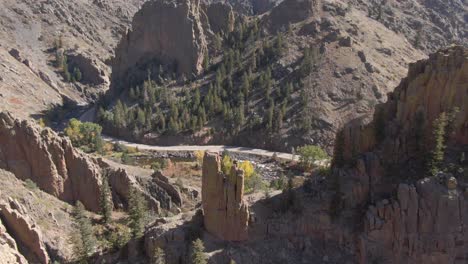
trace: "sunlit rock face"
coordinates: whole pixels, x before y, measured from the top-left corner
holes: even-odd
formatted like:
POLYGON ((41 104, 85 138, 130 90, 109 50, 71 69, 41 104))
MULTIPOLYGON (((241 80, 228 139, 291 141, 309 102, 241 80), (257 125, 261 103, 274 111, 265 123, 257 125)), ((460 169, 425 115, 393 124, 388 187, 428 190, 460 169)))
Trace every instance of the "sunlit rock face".
POLYGON ((204 158, 203 165, 202 188, 202 201, 204 216, 204 224, 207 231, 212 234, 221 239, 229 241, 241 241, 248 239, 248 228, 249 210, 243 198, 244 194, 244 173, 234 165, 229 175, 225 175, 221 169, 221 157, 217 154, 207 153, 204 158))

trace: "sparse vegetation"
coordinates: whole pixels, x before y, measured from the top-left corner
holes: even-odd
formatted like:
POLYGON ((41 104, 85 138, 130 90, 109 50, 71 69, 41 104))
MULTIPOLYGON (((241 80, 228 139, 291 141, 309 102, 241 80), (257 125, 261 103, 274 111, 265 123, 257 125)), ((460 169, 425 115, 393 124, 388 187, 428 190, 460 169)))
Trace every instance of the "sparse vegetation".
POLYGON ((164 159, 163 159, 159 161, 154 161, 151 165, 151 169, 155 171, 162 170, 164 170, 167 166, 167 161, 164 159))
POLYGON ((429 169, 432 175, 436 175, 442 168, 442 164, 444 160, 445 152, 445 147, 446 149, 445 142, 446 130, 448 123, 447 113, 443 112, 439 116, 433 123, 433 137, 435 144, 431 154, 430 169, 429 169))
POLYGON ((191 247, 191 263, 194 264, 206 264, 207 262, 207 257, 205 253, 204 254, 205 248, 203 242, 201 239, 197 239, 193 241, 191 247))
POLYGON ((35 182, 34 182, 30 179, 26 179, 25 182, 25 187, 28 188, 28 189, 33 191, 38 189, 38 187, 35 182))
POLYGON ((260 174, 256 172, 254 172, 250 177, 246 178, 245 177, 244 185, 246 194, 247 193, 251 193, 263 190, 267 187, 260 174))

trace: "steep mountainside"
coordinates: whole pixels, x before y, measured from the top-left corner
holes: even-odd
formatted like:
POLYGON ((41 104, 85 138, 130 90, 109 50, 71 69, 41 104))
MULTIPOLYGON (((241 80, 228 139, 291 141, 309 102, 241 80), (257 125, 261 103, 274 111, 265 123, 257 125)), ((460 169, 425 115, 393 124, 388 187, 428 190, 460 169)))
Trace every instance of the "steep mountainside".
POLYGON ((333 144, 334 132, 347 121, 371 113, 374 105, 386 100, 386 93, 405 75, 408 63, 422 58, 424 54, 416 49, 401 35, 395 33, 376 20, 368 17, 366 12, 348 5, 341 1, 285 1, 261 17, 233 16, 234 30, 228 26, 217 32, 213 26, 218 20, 202 5, 195 1, 181 1, 176 4, 163 7, 153 3, 146 3, 133 22, 133 31, 122 39, 114 61, 113 81, 111 90, 114 100, 121 98, 125 106, 119 103, 105 106, 109 111, 101 110, 98 117, 108 133, 147 143, 164 144, 191 143, 199 144, 218 143, 244 145, 288 151, 293 147, 307 143, 316 143, 331 150, 333 144), (188 32, 178 23, 167 21, 171 26, 158 27, 148 26, 156 17, 151 15, 168 8, 174 13, 185 13, 182 25, 195 25, 188 32), (175 72, 163 61, 172 60, 178 65, 188 65, 175 72), (161 40, 177 43, 167 47, 161 40), (178 38, 171 37, 171 32, 179 32, 178 38), (152 40, 150 36, 168 36, 152 40), (173 46, 181 46, 177 53, 173 46), (184 11, 186 6, 190 6, 189 12, 184 11), (195 54, 182 57, 178 54, 195 54), (150 45, 155 41, 162 44, 150 45))
POLYGON ((9 110, 25 117, 32 114, 37 114, 47 109, 53 104, 62 104, 62 98, 71 99, 82 104, 96 97, 97 92, 107 89, 109 82, 109 69, 104 61, 113 55, 113 50, 118 40, 128 26, 132 17, 144 0, 120 1, 97 0, 91 1, 85 0, 71 1, 55 0, 47 1, 25 0, 6 0, 1 2, 0 17, 0 56, 2 67, 0 75, 0 110, 9 110), (82 76, 81 81, 73 83, 67 81, 62 69, 57 64, 57 54, 64 54, 67 58, 68 70, 73 74, 75 68, 80 70, 82 76))
MULTIPOLYGON (((468 49, 456 46, 440 51, 410 66, 409 74, 389 96, 389 102, 378 106, 373 121, 367 125, 359 120, 349 123, 338 136, 334 163, 331 174, 316 173, 301 188, 291 188, 258 196, 252 195, 244 199, 244 175, 225 175, 219 172, 223 163, 215 154, 206 154, 203 169, 202 192, 206 194, 202 198, 203 214, 196 214, 182 222, 180 217, 169 222, 163 221, 150 227, 145 235, 146 254, 150 258, 154 257, 153 247, 160 247, 166 254, 166 263, 191 263, 188 256, 190 237, 197 233, 204 240, 209 263, 229 263, 232 259, 238 263, 310 263, 314 261, 328 263, 400 263, 407 264, 466 263, 468 239, 468 192, 467 163, 465 157, 467 150, 467 103, 468 49), (450 111, 457 106, 459 110, 444 128, 447 148, 439 165, 440 171, 434 176, 414 163, 415 153, 424 156, 434 151, 434 145, 425 143, 423 150, 414 149, 410 143, 417 142, 413 137, 416 129, 410 129, 422 113, 424 117, 422 131, 430 137, 435 129, 431 123, 445 111, 450 111), (235 243, 227 243, 235 233, 247 235, 235 243), (231 216, 229 221, 222 217, 215 219, 211 217, 218 212, 231 216), (247 223, 242 212, 244 205, 248 208, 249 219, 247 223), (378 112, 385 108, 387 114, 383 120, 378 112), (386 129, 380 130, 377 124, 381 124, 386 129), (217 208, 216 200, 221 202, 217 208)), ((437 140, 427 138, 427 142, 433 142, 437 140)))

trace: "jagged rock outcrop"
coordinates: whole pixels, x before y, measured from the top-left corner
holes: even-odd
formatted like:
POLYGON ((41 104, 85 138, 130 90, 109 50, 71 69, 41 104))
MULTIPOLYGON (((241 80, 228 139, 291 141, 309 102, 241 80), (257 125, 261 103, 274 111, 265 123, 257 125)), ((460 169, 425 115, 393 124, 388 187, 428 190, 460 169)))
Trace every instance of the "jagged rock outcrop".
POLYGON ((134 17, 131 30, 124 36, 116 49, 115 56, 112 63, 112 82, 111 87, 113 94, 119 94, 121 88, 145 79, 147 75, 147 66, 163 64, 169 70, 188 77, 202 72, 204 56, 207 52, 207 43, 202 22, 200 0, 162 0, 160 1, 148 1, 134 17))
POLYGON ((206 15, 208 19, 211 30, 215 33, 220 33, 224 32, 227 33, 231 32, 234 28, 234 22, 235 20, 234 13, 231 6, 224 3, 219 2, 208 5, 204 7, 206 15))
POLYGON ((6 229, 0 220, 0 259, 6 263, 11 263, 26 264, 28 263, 24 257, 25 256, 21 255, 19 251, 16 243, 14 239, 7 233, 6 229))
POLYGON ((381 252, 382 256, 392 263, 463 263, 466 259, 468 240, 468 233, 466 227, 468 220, 468 204, 459 190, 451 190, 437 182, 435 178, 427 178, 417 182, 416 186, 404 184, 398 186, 396 200, 390 201, 385 199, 379 202, 374 206, 370 206, 365 216, 365 235, 360 237, 360 247, 362 257, 374 252, 381 252))
POLYGON ((359 247, 360 263, 366 263, 375 258, 382 258, 394 263, 462 263, 466 258, 466 248, 468 244, 468 222, 467 211, 466 183, 459 184, 459 180, 464 181, 463 175, 458 171, 448 175, 442 174, 429 177, 423 158, 434 148, 433 123, 443 112, 454 112, 447 128, 446 143, 455 164, 464 167, 464 160, 458 157, 467 151, 468 136, 467 122, 468 114, 468 50, 460 46, 452 46, 429 56, 429 58, 411 65, 407 76, 389 97, 388 103, 377 106, 373 121, 365 126, 358 120, 352 122, 341 131, 336 141, 342 143, 335 154, 335 164, 334 173, 338 180, 338 195, 343 212, 352 212, 371 204, 364 219, 365 229, 359 236, 359 247), (403 181, 415 184, 399 184, 403 181))
POLYGON ((29 217, 22 215, 21 208, 14 200, 10 199, 8 203, 4 202, 0 202, 0 217, 6 228, 15 238, 32 256, 35 261, 44 264, 49 264, 50 259, 42 238, 42 234, 35 224, 30 222, 29 217))
POLYGON ((105 67, 101 64, 103 63, 96 60, 91 59, 82 53, 74 52, 70 52, 72 53, 67 53, 67 61, 69 68, 73 69, 76 68, 80 70, 82 78, 80 81, 81 83, 93 85, 100 85, 106 82, 108 82, 108 78, 104 70, 105 67))
POLYGON ((0 168, 10 171, 18 178, 23 180, 30 179, 38 185, 42 190, 55 196, 62 200, 73 204, 75 201, 81 201, 87 209, 98 212, 99 208, 99 200, 101 169, 94 160, 73 147, 71 141, 66 138, 60 137, 50 129, 44 129, 30 121, 15 119, 9 112, 2 112, 0 115, 0 168))
POLYGON ((113 198, 117 207, 127 207, 130 196, 130 188, 136 188, 136 190, 142 193, 144 197, 148 204, 149 209, 153 210, 156 212, 160 212, 160 201, 142 189, 140 185, 134 176, 129 174, 126 170, 121 168, 117 168, 109 172, 108 180, 112 190, 113 198))
POLYGON ((289 24, 297 23, 311 17, 318 12, 320 6, 320 2, 316 0, 286 0, 281 3, 276 7, 272 10, 268 18, 268 22, 271 29, 274 31, 284 30, 288 28, 289 24))
POLYGON ((240 241, 248 239, 248 230, 249 210, 247 204, 243 199, 244 191, 244 176, 243 171, 238 169, 234 164, 229 175, 225 175, 221 169, 221 158, 218 154, 206 153, 203 161, 202 190, 202 202, 204 218, 204 225, 207 231, 221 239, 231 241, 240 241))
POLYGON ((185 218, 180 214, 172 218, 164 218, 156 219, 154 223, 150 226, 149 226, 144 239, 144 245, 146 254, 149 259, 154 259, 154 248, 161 248, 165 254, 165 263, 170 264, 191 263, 190 254, 190 242, 201 234, 201 230, 203 223, 203 217, 200 210, 189 212, 185 218))
POLYGON ((467 94, 468 84, 468 50, 460 46, 453 46, 433 54, 426 60, 422 60, 410 65, 408 75, 388 97, 388 102, 377 107, 373 123, 363 127, 360 122, 352 122, 343 130, 345 141, 344 147, 346 159, 351 159, 354 154, 368 151, 377 145, 376 130, 385 131, 385 135, 390 136, 382 140, 382 148, 384 152, 385 160, 389 162, 401 162, 407 160, 417 153, 415 149, 421 146, 427 150, 433 147, 431 135, 433 122, 443 112, 449 112, 457 108, 459 110, 452 124, 453 133, 449 135, 449 143, 453 145, 460 144, 468 144, 468 129, 466 125, 466 116, 468 116, 468 98, 467 94))
POLYGON ((169 183, 169 179, 165 176, 163 175, 161 171, 157 171, 152 175, 153 179, 153 182, 158 186, 164 190, 170 197, 171 198, 171 202, 175 203, 178 207, 182 206, 183 200, 182 196, 179 189, 175 186, 169 183))

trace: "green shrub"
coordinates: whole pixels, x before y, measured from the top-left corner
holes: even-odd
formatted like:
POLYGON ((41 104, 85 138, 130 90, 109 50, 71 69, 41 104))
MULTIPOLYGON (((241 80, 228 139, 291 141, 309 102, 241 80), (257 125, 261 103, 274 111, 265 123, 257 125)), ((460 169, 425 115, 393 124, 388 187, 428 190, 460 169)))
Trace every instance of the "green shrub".
POLYGON ((25 182, 25 187, 29 189, 30 190, 34 190, 38 189, 38 187, 35 182, 34 182, 30 179, 26 179, 25 182))

